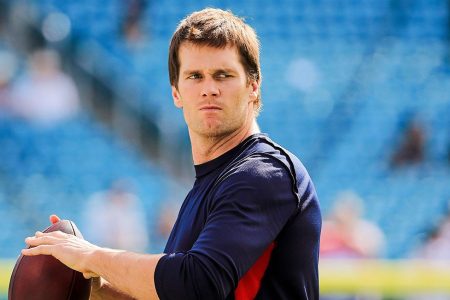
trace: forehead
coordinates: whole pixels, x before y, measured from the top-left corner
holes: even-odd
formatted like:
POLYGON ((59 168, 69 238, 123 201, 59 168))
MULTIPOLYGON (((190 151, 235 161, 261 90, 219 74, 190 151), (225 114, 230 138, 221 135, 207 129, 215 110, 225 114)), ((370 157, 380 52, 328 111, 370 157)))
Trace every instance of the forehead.
POLYGON ((230 45, 222 48, 218 48, 205 45, 199 45, 188 42, 183 42, 180 46, 178 54, 180 66, 180 71, 189 70, 214 69, 235 69, 244 71, 240 58, 240 56, 236 46, 230 45))

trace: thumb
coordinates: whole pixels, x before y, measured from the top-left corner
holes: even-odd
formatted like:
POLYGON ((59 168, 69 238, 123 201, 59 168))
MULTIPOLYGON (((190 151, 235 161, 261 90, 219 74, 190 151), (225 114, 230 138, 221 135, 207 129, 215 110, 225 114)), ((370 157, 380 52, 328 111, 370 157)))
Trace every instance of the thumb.
POLYGON ((52 216, 51 214, 49 218, 52 225, 53 224, 54 224, 60 221, 60 218, 56 215, 52 214, 52 216))

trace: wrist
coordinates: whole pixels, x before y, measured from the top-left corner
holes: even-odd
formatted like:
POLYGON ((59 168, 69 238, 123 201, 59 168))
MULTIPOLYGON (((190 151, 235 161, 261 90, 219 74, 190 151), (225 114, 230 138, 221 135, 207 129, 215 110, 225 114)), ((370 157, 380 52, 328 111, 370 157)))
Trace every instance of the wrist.
POLYGON ((84 265, 84 270, 93 277, 99 277, 108 278, 108 274, 105 273, 105 270, 108 270, 113 262, 116 260, 117 256, 123 255, 127 251, 105 248, 97 247, 91 250, 89 254, 85 256, 84 265))
POLYGON ((102 256, 102 251, 103 249, 99 247, 95 247, 97 248, 92 249, 87 253, 83 256, 82 265, 83 274, 86 276, 87 275, 90 277, 100 277, 100 268, 103 255, 102 256))

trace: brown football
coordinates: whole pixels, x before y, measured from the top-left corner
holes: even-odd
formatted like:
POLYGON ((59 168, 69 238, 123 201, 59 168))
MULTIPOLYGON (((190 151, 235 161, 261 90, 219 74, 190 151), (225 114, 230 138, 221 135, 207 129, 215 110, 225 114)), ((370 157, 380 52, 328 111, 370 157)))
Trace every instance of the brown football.
MULTIPOLYGON (((90 299, 91 280, 85 279, 82 274, 69 268, 53 257, 48 255, 28 256, 20 255, 16 263, 11 276, 9 287, 8 300, 23 300, 27 299, 40 300, 75 300, 90 299)), ((60 231, 83 238, 81 233, 73 222, 68 220, 61 220, 44 230, 44 232, 60 231)))

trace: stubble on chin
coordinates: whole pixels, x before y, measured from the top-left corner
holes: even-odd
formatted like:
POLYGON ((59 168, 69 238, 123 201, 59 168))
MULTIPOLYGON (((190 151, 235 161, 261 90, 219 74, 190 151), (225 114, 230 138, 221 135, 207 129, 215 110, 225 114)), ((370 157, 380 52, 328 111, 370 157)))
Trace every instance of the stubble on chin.
POLYGON ((204 130, 204 137, 212 141, 217 140, 219 140, 229 135, 233 132, 233 130, 225 128, 218 126, 208 126, 208 128, 204 130))

